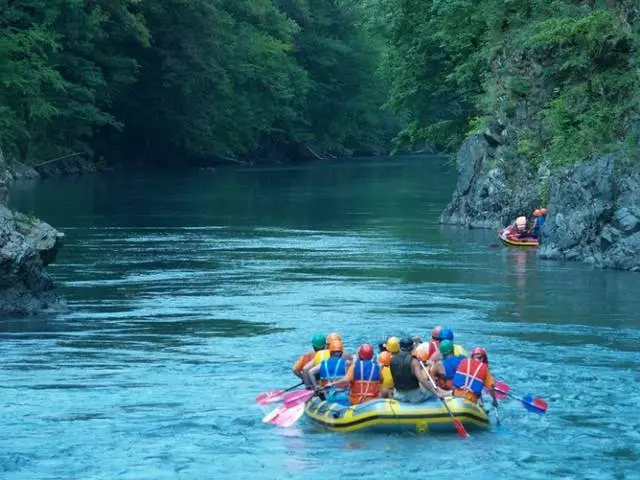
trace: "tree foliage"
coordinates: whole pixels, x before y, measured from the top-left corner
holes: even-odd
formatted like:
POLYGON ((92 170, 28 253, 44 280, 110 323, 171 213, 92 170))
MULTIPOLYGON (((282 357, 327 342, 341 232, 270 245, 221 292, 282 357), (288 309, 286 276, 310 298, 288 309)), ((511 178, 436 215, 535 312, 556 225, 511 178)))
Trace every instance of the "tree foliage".
POLYGON ((395 108, 409 112, 411 122, 398 139, 407 143, 427 139, 445 147, 455 146, 470 129, 484 124, 484 118, 496 117, 517 129, 519 151, 533 160, 547 158, 556 163, 569 163, 581 160, 596 152, 616 147, 628 133, 630 124, 639 117, 640 70, 637 59, 640 52, 640 8, 635 0, 579 1, 569 0, 428 0, 405 0, 396 4, 397 10, 393 25, 394 61, 394 86, 390 102, 395 108))
POLYGON ((64 152, 82 150, 139 162, 174 162, 296 155, 307 150, 326 152, 373 151, 388 142, 396 125, 379 109, 386 99, 385 77, 376 73, 385 47, 366 24, 367 13, 356 0, 0 0, 0 142, 24 159, 35 161, 64 152))

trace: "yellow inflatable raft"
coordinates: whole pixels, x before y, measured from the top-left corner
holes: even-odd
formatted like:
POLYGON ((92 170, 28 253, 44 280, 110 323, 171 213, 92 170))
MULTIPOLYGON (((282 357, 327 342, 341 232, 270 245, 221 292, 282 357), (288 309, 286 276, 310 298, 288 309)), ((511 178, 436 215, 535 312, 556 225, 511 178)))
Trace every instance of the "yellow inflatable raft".
POLYGON ((512 231, 512 226, 509 226, 499 232, 498 235, 501 241, 508 245, 513 246, 518 246, 535 247, 539 246, 539 239, 532 237, 525 237, 521 238, 512 231))
MULTIPOLYGON (((347 432, 362 431, 435 433, 436 432, 456 432, 452 419, 440 400, 434 398, 419 404, 401 403, 395 400, 385 399, 376 399, 359 405, 347 407, 334 403, 325 402, 314 396, 305 406, 305 415, 313 423, 333 431, 347 432)), ((447 399, 447 404, 467 430, 489 429, 489 419, 484 409, 477 405, 464 399, 455 397, 447 399)))

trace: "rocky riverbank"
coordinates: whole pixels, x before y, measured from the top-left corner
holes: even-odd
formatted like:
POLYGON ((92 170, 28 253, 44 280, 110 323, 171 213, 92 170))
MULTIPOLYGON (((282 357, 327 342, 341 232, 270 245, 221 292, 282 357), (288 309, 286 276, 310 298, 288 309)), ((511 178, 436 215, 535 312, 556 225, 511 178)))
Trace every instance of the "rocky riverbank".
POLYGON ((440 219, 441 223, 462 225, 472 228, 501 228, 521 215, 531 216, 533 209, 546 205, 550 214, 541 232, 541 245, 537 253, 541 258, 582 261, 598 267, 640 271, 640 169, 634 157, 640 156, 640 145, 637 154, 624 149, 615 154, 605 155, 574 167, 550 169, 544 166, 536 167, 513 151, 507 127, 496 123, 484 132, 468 137, 459 150, 457 157, 458 183, 451 202, 443 212, 440 219))
POLYGON ((66 304, 56 291, 53 281, 45 271, 45 267, 54 262, 64 242, 64 234, 39 219, 8 209, 8 185, 15 179, 16 173, 21 176, 34 176, 30 169, 21 166, 9 168, 0 150, 0 319, 5 316, 18 314, 25 315, 37 313, 43 310, 65 309, 66 304))

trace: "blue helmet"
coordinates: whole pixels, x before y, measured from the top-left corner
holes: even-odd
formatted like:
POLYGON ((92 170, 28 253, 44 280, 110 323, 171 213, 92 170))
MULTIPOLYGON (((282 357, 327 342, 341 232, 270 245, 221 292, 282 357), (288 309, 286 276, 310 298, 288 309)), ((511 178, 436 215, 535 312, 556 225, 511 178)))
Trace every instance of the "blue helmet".
POLYGON ((439 338, 440 341, 444 340, 448 340, 452 341, 454 340, 454 336, 453 331, 449 328, 444 328, 440 331, 439 338))

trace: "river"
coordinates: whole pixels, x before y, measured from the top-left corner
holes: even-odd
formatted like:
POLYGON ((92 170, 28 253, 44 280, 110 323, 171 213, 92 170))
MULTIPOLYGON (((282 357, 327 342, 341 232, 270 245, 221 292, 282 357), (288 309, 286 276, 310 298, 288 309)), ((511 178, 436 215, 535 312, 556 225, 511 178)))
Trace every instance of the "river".
POLYGON ((248 169, 232 167, 197 173, 122 173, 54 179, 13 187, 12 207, 38 216, 67 234, 67 244, 49 271, 71 306, 66 314, 0 320, 0 478, 8 480, 71 479, 251 479, 445 477, 541 479, 640 479, 640 416, 632 392, 640 389, 640 274, 594 270, 584 264, 538 261, 532 251, 493 247, 495 232, 440 226, 437 220, 455 185, 455 171, 438 156, 370 159, 303 166, 248 169), (533 393, 549 402, 548 415, 540 418, 510 400, 501 406, 502 425, 462 440, 455 436, 334 434, 318 431, 303 420, 287 431, 260 423, 264 412, 253 400, 259 392, 296 383, 290 372, 292 362, 308 349, 313 333, 339 331, 351 352, 363 341, 377 342, 391 334, 427 335, 437 323, 451 326, 463 346, 485 345, 494 375, 510 384, 513 394, 533 393))

